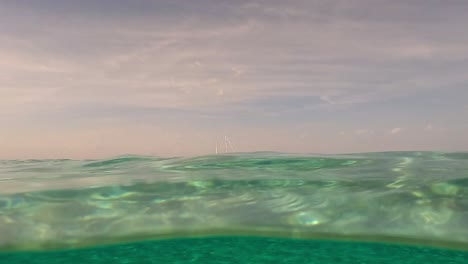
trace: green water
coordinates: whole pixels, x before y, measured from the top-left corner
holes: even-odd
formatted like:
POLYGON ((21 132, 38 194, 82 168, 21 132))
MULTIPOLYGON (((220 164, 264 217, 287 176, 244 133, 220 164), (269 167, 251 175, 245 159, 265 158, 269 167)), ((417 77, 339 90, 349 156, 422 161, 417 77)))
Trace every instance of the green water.
POLYGON ((0 161, 0 253, 0 263, 62 263, 69 259, 98 262, 136 263, 260 263, 391 263, 463 263, 468 247, 468 153, 414 152, 397 152, 338 155, 298 155, 264 152, 219 155, 189 158, 166 158, 135 156, 126 156, 104 160, 42 160, 0 161))
POLYGON ((443 263, 457 264, 468 263, 468 252, 462 252, 419 247, 413 247, 372 243, 360 243, 280 239, 274 238, 234 237, 212 237, 210 238, 188 239, 173 239, 160 241, 133 243, 73 250, 45 252, 29 252, 0 254, 0 263, 35 263, 39 264, 86 263, 186 263, 203 263, 207 264, 240 263, 269 263, 334 264, 338 263, 361 264, 369 264, 373 263, 386 264, 436 264, 443 263))

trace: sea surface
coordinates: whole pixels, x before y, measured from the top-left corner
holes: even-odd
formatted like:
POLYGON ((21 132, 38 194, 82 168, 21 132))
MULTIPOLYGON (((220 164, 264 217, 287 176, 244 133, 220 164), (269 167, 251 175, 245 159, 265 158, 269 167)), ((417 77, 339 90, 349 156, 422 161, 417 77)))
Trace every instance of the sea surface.
POLYGON ((123 156, 102 160, 20 160, 0 161, 0 263, 464 263, 468 263, 468 152, 393 152, 334 155, 296 154, 258 152, 254 153, 238 153, 186 158, 166 158, 143 156, 123 156))

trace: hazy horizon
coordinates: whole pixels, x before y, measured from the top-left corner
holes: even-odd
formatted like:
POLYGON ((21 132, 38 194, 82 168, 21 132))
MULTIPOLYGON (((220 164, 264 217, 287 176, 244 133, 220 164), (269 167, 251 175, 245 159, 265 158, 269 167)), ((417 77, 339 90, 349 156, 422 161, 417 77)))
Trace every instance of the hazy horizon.
POLYGON ((368 0, 292 1, 192 1, 118 0, 88 1, 19 0, 0 2, 0 159, 59 158, 102 158, 130 154, 165 156, 186 156, 214 154, 216 143, 222 148, 227 135, 238 152, 272 151, 296 153, 348 153, 411 150, 468 151, 468 102, 468 37, 466 33, 468 2, 459 0, 440 1, 432 0, 401 1, 368 0))

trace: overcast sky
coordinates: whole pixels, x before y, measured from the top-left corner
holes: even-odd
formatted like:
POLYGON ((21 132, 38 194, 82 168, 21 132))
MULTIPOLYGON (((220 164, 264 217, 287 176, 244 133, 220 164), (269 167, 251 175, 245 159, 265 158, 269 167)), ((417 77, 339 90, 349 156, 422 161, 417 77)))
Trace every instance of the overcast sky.
POLYGON ((315 0, 284 1, 146 0, 40 0, 2 0, 0 4, 0 159, 51 158, 90 158, 107 157, 130 153, 170 156, 214 154, 216 142, 222 146, 227 135, 237 151, 256 151, 267 150, 288 152, 331 153, 401 150, 468 150, 468 1, 464 0, 315 0))

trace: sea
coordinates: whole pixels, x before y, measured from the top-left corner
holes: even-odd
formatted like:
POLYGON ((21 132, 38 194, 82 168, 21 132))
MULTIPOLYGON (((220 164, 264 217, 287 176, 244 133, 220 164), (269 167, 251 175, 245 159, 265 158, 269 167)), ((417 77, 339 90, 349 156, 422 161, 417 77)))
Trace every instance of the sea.
POLYGON ((194 157, 160 157, 129 155, 99 160, 0 160, 0 263, 265 263, 390 263, 394 264, 411 263, 468 263, 468 152, 421 152, 413 151, 346 154, 334 155, 280 153, 272 152, 236 153, 194 157))

